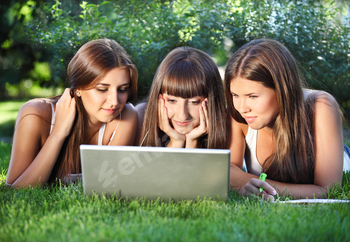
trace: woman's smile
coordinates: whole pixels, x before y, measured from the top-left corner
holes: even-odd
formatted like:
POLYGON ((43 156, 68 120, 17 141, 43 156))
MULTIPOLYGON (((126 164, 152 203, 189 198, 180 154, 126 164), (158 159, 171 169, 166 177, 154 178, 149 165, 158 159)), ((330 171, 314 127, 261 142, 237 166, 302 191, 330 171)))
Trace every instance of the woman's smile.
POLYGON ((244 118, 247 123, 251 123, 255 121, 257 118, 257 116, 244 116, 244 118))
POLYGON ((205 97, 182 98, 164 93, 163 96, 167 110, 169 120, 175 130, 181 134, 187 134, 189 133, 200 124, 200 118, 199 109, 201 105, 205 98, 205 97))
POLYGON ((173 121, 176 125, 181 126, 187 126, 187 125, 191 123, 189 121, 183 122, 177 121, 173 121))
POLYGON ((104 109, 103 107, 103 110, 109 114, 114 114, 115 113, 117 109, 104 109))

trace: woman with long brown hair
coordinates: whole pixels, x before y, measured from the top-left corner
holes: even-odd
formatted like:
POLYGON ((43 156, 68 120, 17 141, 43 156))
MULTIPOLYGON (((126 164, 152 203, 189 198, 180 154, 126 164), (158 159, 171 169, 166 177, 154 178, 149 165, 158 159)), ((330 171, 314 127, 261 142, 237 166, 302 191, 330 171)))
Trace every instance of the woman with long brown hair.
POLYGON ((329 93, 304 88, 300 74, 295 60, 286 47, 277 41, 265 39, 251 41, 239 49, 230 59, 227 64, 225 74, 225 92, 231 124, 231 134, 229 140, 231 152, 231 186, 245 195, 259 194, 268 199, 273 199, 272 195, 276 194, 291 195, 297 198, 306 197, 310 198, 326 196, 327 189, 336 184, 341 186, 343 170, 343 140, 341 112, 336 100, 329 93), (262 172, 268 174, 266 182, 257 179, 262 172), (244 158, 246 162, 248 173, 242 171, 242 167, 244 158), (264 188, 261 194, 258 188, 264 188))
POLYGON ((81 47, 69 63, 67 73, 70 88, 67 88, 61 96, 56 97, 31 100, 24 104, 18 113, 13 140, 12 152, 6 181, 7 185, 15 187, 26 187, 35 186, 57 181, 68 182, 74 180, 81 175, 79 148, 80 144, 111 145, 132 145, 135 138, 137 122, 137 113, 133 106, 129 103, 136 95, 138 72, 126 52, 116 41, 109 39, 99 39, 88 42, 81 47))
MULTIPOLYGON (((223 83, 216 65, 209 55, 202 51, 191 47, 178 47, 171 51, 164 59, 160 65, 155 75, 149 95, 145 115, 139 115, 139 119, 144 116, 140 140, 142 146, 156 146, 186 148, 214 148, 216 149, 225 148, 226 144, 227 136, 225 114, 225 104, 223 92, 223 83)), ((142 111, 146 105, 141 103, 136 108, 142 111)))

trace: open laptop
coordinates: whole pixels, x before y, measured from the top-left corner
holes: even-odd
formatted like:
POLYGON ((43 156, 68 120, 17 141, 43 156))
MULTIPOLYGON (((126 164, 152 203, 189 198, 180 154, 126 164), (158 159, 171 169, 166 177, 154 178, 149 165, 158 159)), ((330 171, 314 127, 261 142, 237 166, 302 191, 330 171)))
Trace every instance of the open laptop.
POLYGON ((230 162, 230 150, 222 149, 194 149, 151 147, 121 146, 111 146, 81 145, 80 147, 82 170, 82 178, 84 193, 86 195, 92 195, 93 193, 109 195, 114 195, 125 198, 144 198, 154 200, 160 197, 164 201, 170 201, 193 200, 206 198, 227 201, 229 192, 230 162))

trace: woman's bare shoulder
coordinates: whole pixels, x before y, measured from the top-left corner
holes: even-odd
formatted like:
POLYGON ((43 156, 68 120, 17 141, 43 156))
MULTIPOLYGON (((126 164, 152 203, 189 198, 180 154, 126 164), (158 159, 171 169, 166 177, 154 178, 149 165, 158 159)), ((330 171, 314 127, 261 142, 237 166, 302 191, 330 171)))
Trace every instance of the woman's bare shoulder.
POLYGON ((135 108, 136 108, 137 112, 140 113, 138 112, 143 113, 144 113, 148 103, 146 102, 140 102, 142 103, 138 103, 135 108))
POLYGON ((51 106, 46 100, 42 99, 32 99, 23 104, 23 105, 20 110, 20 111, 25 112, 36 112, 47 111, 48 109, 51 110, 51 106))
POLYGON ((42 119, 46 121, 50 121, 51 119, 52 112, 51 110, 51 106, 46 100, 42 99, 33 99, 28 101, 20 108, 20 109, 18 113, 17 120, 17 122, 21 121, 24 118, 28 116, 41 118, 42 119))
POLYGON ((246 136, 248 129, 248 125, 245 123, 240 122, 236 120, 229 114, 227 116, 229 120, 230 125, 229 125, 231 129, 231 132, 236 135, 240 134, 244 134, 242 135, 246 136))
POLYGON ((132 119, 137 119, 137 113, 136 108, 132 105, 134 104, 128 103, 127 104, 126 103, 122 112, 122 118, 127 120, 132 119))
POLYGON ((325 91, 321 90, 304 89, 304 94, 305 100, 312 98, 316 101, 314 102, 320 102, 329 105, 333 107, 338 108, 338 104, 335 98, 329 93, 325 91))

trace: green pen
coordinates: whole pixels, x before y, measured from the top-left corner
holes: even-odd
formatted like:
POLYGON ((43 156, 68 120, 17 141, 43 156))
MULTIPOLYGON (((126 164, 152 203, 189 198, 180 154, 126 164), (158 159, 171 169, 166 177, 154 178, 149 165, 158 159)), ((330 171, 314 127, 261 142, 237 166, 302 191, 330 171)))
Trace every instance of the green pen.
MULTIPOLYGON (((262 172, 259 178, 260 180, 265 181, 265 180, 267 176, 267 174, 263 173, 262 172)), ((263 188, 259 188, 259 191, 262 192, 263 190, 263 188)))

